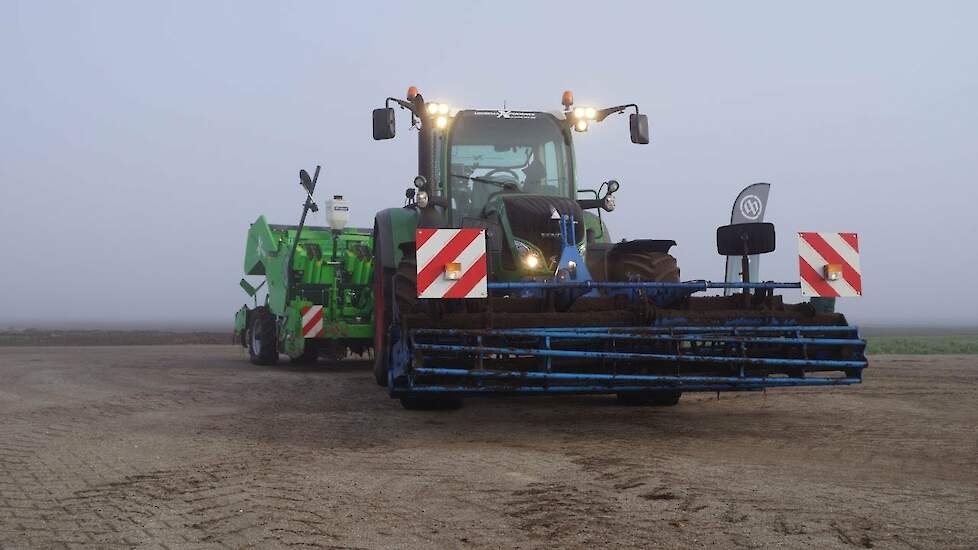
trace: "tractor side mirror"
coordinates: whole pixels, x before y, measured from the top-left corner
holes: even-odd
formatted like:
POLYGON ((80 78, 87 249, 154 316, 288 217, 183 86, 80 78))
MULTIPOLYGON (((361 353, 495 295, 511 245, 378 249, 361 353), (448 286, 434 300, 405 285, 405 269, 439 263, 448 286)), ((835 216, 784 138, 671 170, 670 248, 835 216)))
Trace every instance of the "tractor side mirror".
POLYGON ((374 109, 372 118, 373 136, 373 140, 385 140, 395 137, 395 113, 393 108, 382 108, 374 109))
POLYGON ((747 256, 774 252, 776 239, 774 223, 746 223, 744 224, 735 224, 718 227, 717 232, 717 250, 720 255, 729 256, 747 256))
POLYGON ((315 182, 310 176, 306 170, 300 168, 299 175, 300 183, 306 190, 309 195, 313 194, 315 186, 315 182))
POLYGON ((629 121, 631 142, 637 144, 648 144, 650 140, 648 121, 647 115, 634 113, 629 116, 629 121))

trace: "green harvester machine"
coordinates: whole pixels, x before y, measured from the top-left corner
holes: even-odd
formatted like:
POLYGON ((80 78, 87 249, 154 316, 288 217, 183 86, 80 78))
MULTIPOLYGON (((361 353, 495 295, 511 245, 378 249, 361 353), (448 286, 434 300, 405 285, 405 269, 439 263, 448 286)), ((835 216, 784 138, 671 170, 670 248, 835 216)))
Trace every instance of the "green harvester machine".
POLYGON ((371 229, 345 228, 350 208, 340 195, 326 202, 326 217, 330 227, 305 225, 307 214, 320 210, 312 198, 320 170, 318 165, 312 178, 305 170, 300 170, 300 183, 307 194, 299 225, 270 225, 262 215, 249 228, 245 252, 244 271, 246 275, 264 277, 257 287, 244 278, 239 284, 253 299, 253 306, 244 305, 235 315, 234 333, 236 341, 246 348, 253 364, 275 365, 281 352, 297 363, 313 364, 319 357, 342 358, 350 353, 363 355, 373 344, 373 300, 370 285, 373 269, 371 229), (265 302, 259 305, 257 295, 264 286, 266 290, 265 302))

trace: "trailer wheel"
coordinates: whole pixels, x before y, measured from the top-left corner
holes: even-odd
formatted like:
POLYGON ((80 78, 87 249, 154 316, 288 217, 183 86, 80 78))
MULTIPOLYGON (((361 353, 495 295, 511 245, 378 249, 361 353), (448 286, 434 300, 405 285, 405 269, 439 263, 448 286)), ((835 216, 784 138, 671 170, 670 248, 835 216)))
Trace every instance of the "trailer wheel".
POLYGON ((390 353, 388 342, 388 333, 392 320, 392 300, 390 283, 394 270, 383 268, 380 258, 375 256, 374 291, 375 306, 374 311, 374 363, 373 370, 376 383, 385 388, 388 384, 388 361, 390 353))
POLYGON ((257 365, 273 365, 277 363, 278 357, 276 327, 274 315, 265 307, 258 307, 253 312, 251 325, 248 330, 248 349, 251 362, 257 365))
POLYGON ((622 254, 615 259, 611 270, 612 280, 623 282, 635 281, 656 282, 680 282, 680 273, 676 259, 668 253, 658 252, 636 252, 622 254))
POLYGON ((617 394, 617 400, 620 405, 629 406, 673 406, 677 405, 681 398, 682 392, 677 390, 666 390, 662 391, 635 393, 621 393, 617 394))

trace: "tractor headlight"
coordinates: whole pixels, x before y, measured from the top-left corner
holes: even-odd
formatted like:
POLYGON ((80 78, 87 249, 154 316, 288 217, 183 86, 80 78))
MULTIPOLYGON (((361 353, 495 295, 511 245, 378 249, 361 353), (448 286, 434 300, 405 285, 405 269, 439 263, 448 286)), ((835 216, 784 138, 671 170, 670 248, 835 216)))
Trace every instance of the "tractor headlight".
POLYGON ((542 264, 542 259, 539 253, 532 249, 529 244, 516 238, 515 245, 519 259, 523 264, 523 265, 532 270, 538 269, 542 264))
POLYGON ((606 211, 610 212, 615 209, 615 202, 614 195, 610 194, 605 196, 603 202, 603 206, 606 211))
POLYGON ((416 199, 418 206, 422 208, 426 208, 429 203, 429 194, 425 191, 419 191, 417 194, 416 199))

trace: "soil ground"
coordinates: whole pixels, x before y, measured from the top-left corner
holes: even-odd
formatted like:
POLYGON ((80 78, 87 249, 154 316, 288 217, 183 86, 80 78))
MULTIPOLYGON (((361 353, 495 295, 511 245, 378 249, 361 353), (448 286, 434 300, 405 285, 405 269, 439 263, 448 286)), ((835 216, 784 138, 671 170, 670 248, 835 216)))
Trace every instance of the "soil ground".
POLYGON ((171 346, 0 347, 0 547, 93 547, 106 548, 259 547, 426 548, 481 547, 601 547, 974 548, 978 541, 978 359, 973 356, 873 356, 864 385, 849 388, 776 390, 763 394, 690 394, 672 408, 624 408, 607 397, 469 399, 460 411, 405 411, 373 383, 368 363, 351 361, 300 368, 252 366, 240 348, 220 345, 171 346))

